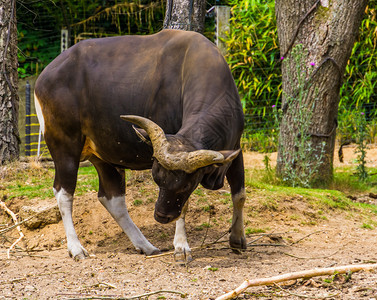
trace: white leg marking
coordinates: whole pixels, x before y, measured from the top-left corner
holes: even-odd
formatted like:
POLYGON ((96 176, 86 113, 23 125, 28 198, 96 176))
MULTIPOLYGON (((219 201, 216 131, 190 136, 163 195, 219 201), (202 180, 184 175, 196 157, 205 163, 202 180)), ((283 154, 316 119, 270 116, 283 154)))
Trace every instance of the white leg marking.
POLYGON ((157 248, 152 245, 144 236, 139 229, 134 223, 130 217, 126 206, 125 199, 125 195, 111 198, 110 200, 105 197, 99 197, 99 200, 103 206, 107 209, 112 216, 129 238, 137 250, 141 250, 147 255, 155 254, 161 252, 157 248))
POLYGON ((72 216, 72 212, 73 196, 67 192, 62 188, 58 193, 54 188, 54 193, 58 203, 59 208, 62 218, 65 230, 67 241, 67 246, 69 255, 75 259, 83 259, 88 256, 88 252, 85 249, 81 244, 75 231, 72 216))
POLYGON ((176 262, 181 262, 185 263, 190 261, 192 260, 191 251, 191 250, 188 244, 186 232, 185 227, 185 217, 188 207, 188 201, 187 201, 182 211, 182 213, 180 217, 176 222, 176 229, 175 233, 174 242, 175 254, 174 252, 176 262))
POLYGON ((238 194, 232 195, 233 207, 233 215, 230 239, 230 246, 235 248, 239 248, 246 249, 246 238, 244 233, 243 210, 244 204, 246 197, 245 189, 242 189, 238 194))
POLYGON ((45 131, 45 123, 44 118, 42 112, 41 106, 37 97, 35 93, 34 92, 34 97, 35 107, 38 119, 40 126, 41 131, 44 135, 45 131))

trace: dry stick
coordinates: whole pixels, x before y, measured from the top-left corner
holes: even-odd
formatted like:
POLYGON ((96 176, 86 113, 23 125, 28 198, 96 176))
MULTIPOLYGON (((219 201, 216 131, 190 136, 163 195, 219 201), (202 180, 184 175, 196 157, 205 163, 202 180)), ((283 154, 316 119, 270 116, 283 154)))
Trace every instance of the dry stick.
POLYGON ((310 278, 320 276, 328 275, 332 275, 336 273, 341 274, 351 272, 355 272, 363 270, 371 270, 377 268, 377 264, 361 264, 357 265, 351 265, 335 267, 327 268, 320 268, 302 271, 290 273, 285 274, 267 278, 259 278, 251 280, 246 280, 238 287, 234 290, 215 299, 218 300, 226 300, 233 299, 248 288, 253 286, 270 285, 281 282, 300 279, 301 278, 310 278))
MULTIPOLYGON (((126 300, 139 299, 144 297, 148 297, 147 298, 152 295, 163 293, 179 294, 183 299, 186 295, 186 294, 182 292, 178 291, 164 290, 160 290, 158 291, 152 292, 129 297, 119 297, 99 296, 94 296, 75 298, 67 298, 67 300, 79 300, 98 299, 105 299, 112 300, 110 299, 117 300, 126 300)), ((60 293, 62 294, 58 294, 59 296, 72 295, 74 294, 66 294, 60 293)))
MULTIPOLYGON (((18 226, 16 227, 18 231, 20 236, 10 247, 7 251, 7 256, 9 260, 10 258, 10 252, 13 248, 24 236, 24 235, 21 230, 21 228, 22 227, 18 226)), ((4 202, 0 200, 0 205, 12 218, 15 224, 18 223, 16 215, 6 206, 4 202)))
MULTIPOLYGON (((271 233, 269 234, 255 234, 252 236, 260 236, 260 238, 258 238, 248 243, 248 246, 252 247, 263 246, 286 246, 288 245, 278 244, 251 244, 261 239, 262 237, 267 236, 277 235, 279 233, 271 233)), ((215 244, 222 243, 228 241, 220 241, 220 239, 230 232, 231 228, 228 231, 223 234, 213 242, 209 243, 199 246, 191 248, 192 251, 201 249, 206 248, 215 244)), ((155 255, 146 256, 145 258, 148 259, 156 258, 161 257, 172 255, 174 254, 174 251, 170 251, 168 252, 167 252, 155 255)), ((237 248, 225 247, 227 248, 220 248, 222 249, 241 250, 237 248)))
POLYGON ((309 234, 303 237, 296 241, 291 243, 290 246, 291 246, 298 243, 303 240, 314 234, 325 232, 325 230, 318 230, 320 231, 316 231, 309 234))

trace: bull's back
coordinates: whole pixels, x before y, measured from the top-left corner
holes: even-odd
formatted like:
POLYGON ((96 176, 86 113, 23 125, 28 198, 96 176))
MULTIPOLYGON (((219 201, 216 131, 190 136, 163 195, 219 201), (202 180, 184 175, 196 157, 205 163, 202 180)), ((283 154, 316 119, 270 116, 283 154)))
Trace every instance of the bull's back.
MULTIPOLYGON (((36 82, 35 93, 40 118, 45 125, 45 130, 57 135, 63 132, 69 135, 76 134, 90 139, 99 155, 108 160, 123 153, 129 153, 131 162, 135 156, 147 157, 149 164, 151 154, 148 148, 138 141, 130 125, 120 119, 120 115, 130 114, 143 116, 152 119, 168 133, 174 134, 181 128, 183 115, 183 97, 187 71, 197 63, 194 58, 187 63, 187 54, 196 51, 207 51, 215 48, 207 39, 195 33, 171 30, 167 30, 151 36, 127 36, 88 40, 79 43, 64 52, 45 68, 36 82)), ((197 74, 191 74, 192 78, 197 78, 201 70, 197 70, 197 74)))

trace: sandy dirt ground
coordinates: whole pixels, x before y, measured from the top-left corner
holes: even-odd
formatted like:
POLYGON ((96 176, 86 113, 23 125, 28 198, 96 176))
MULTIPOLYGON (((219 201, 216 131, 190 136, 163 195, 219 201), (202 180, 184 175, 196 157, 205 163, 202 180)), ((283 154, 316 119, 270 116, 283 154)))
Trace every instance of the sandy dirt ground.
MULTIPOLYGON (((62 222, 32 230, 22 227, 25 237, 20 244, 23 250, 12 251, 10 259, 7 258, 7 249, 17 236, 16 229, 0 236, 0 299, 181 299, 182 295, 171 293, 174 291, 184 293, 187 300, 214 299, 237 287, 245 280, 280 275, 286 273, 316 268, 377 262, 377 229, 362 228, 364 218, 355 213, 335 211, 320 212, 301 196, 294 197, 288 196, 275 207, 267 208, 266 204, 277 199, 266 199, 262 190, 247 188, 248 197, 245 209, 245 227, 264 231, 247 235, 248 249, 241 254, 232 253, 227 244, 231 204, 221 199, 230 198, 227 185, 219 191, 208 191, 204 189, 192 195, 187 219, 187 232, 190 245, 193 249, 193 261, 186 266, 176 264, 172 254, 156 258, 147 258, 136 251, 126 236, 97 200, 95 190, 76 198, 74 204, 74 223, 81 241, 91 255, 87 260, 75 261, 68 256, 62 222), (212 243, 222 236, 223 243, 212 243), (140 297, 156 291, 155 295, 140 297), (204 204, 211 209, 203 209, 204 204), (199 248, 204 244, 211 244, 205 247, 199 248)), ((304 280, 292 281, 279 285, 248 288, 238 299, 369 299, 377 299, 377 272, 359 272, 348 276, 327 276, 304 280)), ((134 205, 132 199, 154 198, 158 189, 146 172, 129 181, 127 188, 127 201, 131 217, 150 241, 165 252, 173 250, 174 224, 160 225, 153 218, 154 201, 146 201, 141 205, 134 205)), ((247 153, 244 158, 247 167, 263 167, 263 154, 247 153)), ((7 204, 15 213, 24 205, 31 204, 39 199, 14 199, 7 204)), ((345 164, 354 165, 354 147, 345 148, 345 164)), ((369 165, 377 164, 377 149, 371 149, 367 156, 369 165)), ((10 221, 4 211, 0 211, 0 225, 10 221)), ((272 164, 276 158, 276 154, 271 154, 272 164)))

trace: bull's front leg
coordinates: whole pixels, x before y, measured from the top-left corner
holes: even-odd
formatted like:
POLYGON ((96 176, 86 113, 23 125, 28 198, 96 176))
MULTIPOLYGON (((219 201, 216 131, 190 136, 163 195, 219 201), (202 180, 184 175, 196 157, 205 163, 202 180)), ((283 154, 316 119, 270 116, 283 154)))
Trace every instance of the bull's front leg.
POLYGON ((141 251, 147 255, 151 255, 160 253, 160 250, 152 245, 144 236, 139 229, 134 223, 130 217, 128 211, 125 201, 125 196, 123 195, 122 196, 112 197, 110 200, 106 197, 99 197, 101 204, 107 209, 114 219, 119 225, 123 230, 129 238, 137 250, 141 251))
POLYGON ((99 185, 98 198, 101 203, 108 211, 129 238, 137 250, 139 250, 148 255, 160 253, 160 250, 153 246, 144 236, 132 220, 129 215, 125 200, 125 173, 124 169, 118 169, 111 165, 93 156, 90 159, 97 171, 99 176, 99 185))
POLYGON ((244 205, 246 198, 246 194, 243 188, 238 194, 232 194, 233 208, 233 214, 231 230, 230 237, 230 246, 233 250, 242 249, 246 249, 247 245, 246 244, 246 239, 244 231, 243 210, 244 205))
POLYGON ((177 263, 181 263, 183 264, 192 261, 191 249, 190 248, 188 244, 185 226, 185 217, 188 207, 188 201, 187 201, 178 220, 176 222, 176 227, 174 241, 174 246, 175 250, 174 255, 175 260, 177 263))
POLYGON ((232 163, 228 170, 226 175, 231 188, 232 197, 233 205, 233 215, 231 231, 230 236, 230 246, 233 250, 242 249, 246 249, 247 246, 246 241, 246 237, 244 232, 243 209, 246 198, 245 187, 243 157, 241 152, 238 156, 232 163))

